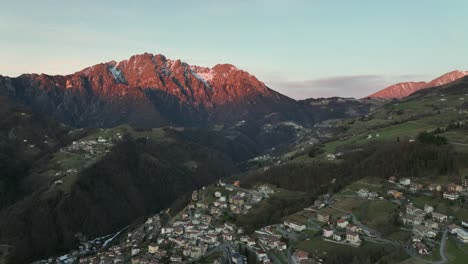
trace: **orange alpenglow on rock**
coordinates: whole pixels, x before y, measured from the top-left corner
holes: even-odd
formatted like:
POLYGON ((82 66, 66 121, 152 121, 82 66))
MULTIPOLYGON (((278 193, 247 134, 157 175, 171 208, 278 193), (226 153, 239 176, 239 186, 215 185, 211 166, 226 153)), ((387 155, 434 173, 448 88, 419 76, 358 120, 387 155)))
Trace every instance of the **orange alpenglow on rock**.
POLYGON ((373 98, 384 98, 388 99, 395 98, 402 98, 410 95, 420 90, 440 86, 455 81, 468 75, 468 71, 460 71, 456 70, 445 74, 429 82, 423 82, 425 81, 417 82, 404 82, 395 84, 381 90, 368 96, 368 97, 373 98))

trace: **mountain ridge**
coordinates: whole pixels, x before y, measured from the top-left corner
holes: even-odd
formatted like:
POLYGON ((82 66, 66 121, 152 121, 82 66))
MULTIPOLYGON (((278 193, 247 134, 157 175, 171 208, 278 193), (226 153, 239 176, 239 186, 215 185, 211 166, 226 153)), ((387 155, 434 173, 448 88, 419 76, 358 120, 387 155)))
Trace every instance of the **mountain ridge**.
POLYGON ((128 122, 137 126, 157 127, 171 125, 194 126, 205 126, 220 123, 234 124, 242 120, 263 120, 268 113, 279 112, 283 121, 291 119, 306 124, 312 124, 310 113, 304 114, 299 102, 269 88, 254 76, 230 64, 218 64, 210 68, 187 64, 179 60, 171 60, 160 54, 143 53, 119 62, 113 61, 97 64, 67 75, 24 74, 15 78, 1 77, 0 86, 0 94, 9 96, 29 106, 34 110, 50 115, 61 122, 78 127, 110 127, 128 122))
POLYGON ((375 98, 383 98, 390 99, 395 98, 400 99, 404 97, 408 96, 419 90, 425 89, 443 85, 455 81, 468 75, 468 71, 454 70, 438 77, 428 82, 421 81, 417 82, 403 82, 392 85, 387 87, 366 97, 375 98))

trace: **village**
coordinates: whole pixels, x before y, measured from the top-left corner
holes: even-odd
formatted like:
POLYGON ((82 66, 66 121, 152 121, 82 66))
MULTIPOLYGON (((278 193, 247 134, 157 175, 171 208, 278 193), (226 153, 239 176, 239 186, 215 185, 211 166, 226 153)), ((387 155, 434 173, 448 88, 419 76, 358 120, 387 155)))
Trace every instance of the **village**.
POLYGON ((60 149, 53 159, 55 162, 51 164, 51 169, 46 171, 54 180, 51 187, 57 187, 63 185, 67 180, 76 176, 80 170, 94 163, 109 152, 116 142, 122 140, 122 136, 121 133, 112 133, 102 128, 99 136, 93 136, 76 141, 74 141, 70 144, 60 149))
POLYGON ((401 246, 401 242, 388 240, 376 230, 366 225, 354 214, 339 207, 345 196, 354 201, 384 201, 398 205, 398 219, 402 226, 401 229, 411 233, 411 238, 404 247, 408 253, 416 258, 431 254, 448 236, 460 243, 468 243, 468 219, 460 219, 438 212, 430 205, 419 208, 408 199, 411 195, 426 190, 431 196, 439 193, 442 198, 452 202, 468 202, 468 179, 464 179, 460 184, 450 183, 445 185, 433 184, 425 186, 410 179, 391 177, 386 183, 387 192, 370 191, 366 188, 360 188, 346 195, 334 194, 325 194, 316 199, 313 204, 299 212, 284 218, 283 222, 263 227, 250 234, 229 220, 229 215, 247 215, 252 208, 282 190, 270 185, 258 185, 251 189, 242 188, 239 181, 228 183, 221 181, 214 185, 193 191, 190 203, 175 216, 167 220, 163 220, 163 212, 147 218, 145 223, 135 228, 123 230, 116 234, 99 240, 83 241, 78 249, 57 259, 44 260, 37 263, 116 263, 148 264, 153 263, 193 263, 208 259, 208 263, 247 263, 247 252, 255 257, 256 263, 323 263, 324 255, 312 252, 305 247, 298 246, 311 240, 320 240, 325 243, 358 248, 364 243, 388 243, 401 246))

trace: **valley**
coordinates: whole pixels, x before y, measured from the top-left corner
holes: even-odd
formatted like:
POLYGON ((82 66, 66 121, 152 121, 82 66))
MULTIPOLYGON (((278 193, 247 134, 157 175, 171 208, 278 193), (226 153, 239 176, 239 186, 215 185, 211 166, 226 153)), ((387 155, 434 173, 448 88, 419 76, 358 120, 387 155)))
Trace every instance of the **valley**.
POLYGON ((466 247, 462 240, 468 215, 465 200, 468 148, 467 123, 468 78, 462 78, 438 87, 422 89, 402 99, 363 98, 325 98, 294 100, 275 92, 247 72, 226 64, 204 69, 159 55, 141 54, 124 61, 99 64, 67 76, 25 75, 15 78, 2 77, 0 83, 2 126, 0 137, 2 164, 0 222, 0 263, 159 263, 182 262, 206 263, 374 263, 379 260, 383 263, 458 263, 464 258, 466 247), (434 227, 441 214, 447 218, 434 227), (453 185, 462 186, 454 192, 449 190, 453 185), (402 178, 410 180, 412 185, 401 183, 402 178), (410 210, 427 213, 414 216, 410 210), (436 193, 433 184, 441 187, 436 193))

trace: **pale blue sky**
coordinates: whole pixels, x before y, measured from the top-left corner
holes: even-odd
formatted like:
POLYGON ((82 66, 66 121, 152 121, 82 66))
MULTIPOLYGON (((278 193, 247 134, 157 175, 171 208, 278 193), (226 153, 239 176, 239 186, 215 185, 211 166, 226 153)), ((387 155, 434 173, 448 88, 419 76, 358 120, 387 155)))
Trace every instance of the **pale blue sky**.
POLYGON ((123 60, 134 54, 146 52, 164 54, 170 58, 183 60, 191 64, 210 66, 220 63, 230 63, 248 71, 278 91, 295 98, 327 96, 350 96, 361 97, 395 82, 409 80, 427 80, 455 69, 468 70, 468 1, 404 0, 382 1, 374 0, 339 1, 333 0, 235 0, 162 1, 156 0, 139 1, 75 0, 0 0, 0 74, 11 76, 28 73, 68 74, 97 63, 113 60, 123 60))

